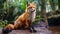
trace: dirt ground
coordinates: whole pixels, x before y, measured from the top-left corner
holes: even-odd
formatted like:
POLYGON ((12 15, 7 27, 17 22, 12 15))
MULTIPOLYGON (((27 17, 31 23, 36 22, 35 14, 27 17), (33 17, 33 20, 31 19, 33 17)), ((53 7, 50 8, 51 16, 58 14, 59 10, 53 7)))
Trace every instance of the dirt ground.
POLYGON ((60 26, 50 26, 49 29, 50 30, 54 32, 54 34, 60 34, 60 26))
MULTIPOLYGON (((8 34, 54 34, 54 32, 50 30, 48 30, 45 26, 47 25, 43 23, 45 22, 43 22, 39 20, 35 22, 38 24, 34 24, 37 26, 34 26, 37 31, 36 33, 30 33, 29 30, 14 30, 8 34)), ((2 34, 2 28, 0 28, 0 34, 2 34)))
MULTIPOLYGON (((43 27, 36 27, 34 28, 38 31, 35 33, 31 33, 27 30, 14 30, 8 34, 55 34, 51 31, 50 31, 47 29, 43 27)), ((2 29, 0 29, 0 34, 2 34, 2 30, 1 32, 2 29)))

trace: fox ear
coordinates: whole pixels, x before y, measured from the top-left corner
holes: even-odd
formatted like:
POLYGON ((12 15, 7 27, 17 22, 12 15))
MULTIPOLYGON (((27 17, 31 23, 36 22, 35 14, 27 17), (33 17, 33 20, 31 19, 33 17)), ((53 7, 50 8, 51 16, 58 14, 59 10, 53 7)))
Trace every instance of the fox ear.
POLYGON ((33 1, 32 4, 36 5, 38 3, 35 1, 33 1))
POLYGON ((31 3, 27 1, 26 4, 26 6, 29 6, 30 4, 31 3))

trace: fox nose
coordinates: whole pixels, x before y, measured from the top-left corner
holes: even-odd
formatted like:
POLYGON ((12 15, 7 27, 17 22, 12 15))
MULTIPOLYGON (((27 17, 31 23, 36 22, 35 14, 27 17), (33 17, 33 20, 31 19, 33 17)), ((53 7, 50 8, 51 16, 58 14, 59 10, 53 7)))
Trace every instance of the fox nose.
POLYGON ((32 10, 33 13, 35 10, 32 10))
POLYGON ((34 9, 33 11, 35 11, 34 9))
POLYGON ((35 11, 34 9, 33 12, 35 11))

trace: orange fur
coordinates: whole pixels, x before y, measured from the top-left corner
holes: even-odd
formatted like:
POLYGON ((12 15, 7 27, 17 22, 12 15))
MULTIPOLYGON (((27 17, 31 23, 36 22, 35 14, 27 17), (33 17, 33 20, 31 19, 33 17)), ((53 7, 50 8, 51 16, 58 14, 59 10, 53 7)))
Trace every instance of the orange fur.
POLYGON ((28 12, 23 13, 21 16, 18 17, 14 24, 15 28, 18 28, 18 24, 20 24, 20 28, 23 24, 24 25, 28 26, 27 21, 28 23, 28 19, 27 19, 29 15, 28 12))
POLYGON ((17 18, 17 19, 14 23, 15 28, 16 28, 17 30, 18 26, 22 27, 23 25, 26 29, 28 26, 28 22, 30 19, 30 25, 32 25, 32 21, 33 21, 35 17, 35 11, 33 15, 33 12, 28 9, 30 9, 35 10, 36 8, 36 6, 32 3, 31 2, 28 6, 28 3, 25 11, 25 12, 17 18), (31 12, 32 12, 32 13, 31 14, 31 12), (19 24, 19 25, 18 25, 18 24, 19 24))
POLYGON ((14 29, 14 25, 10 24, 8 24, 3 28, 5 29, 9 29, 13 30, 14 29))

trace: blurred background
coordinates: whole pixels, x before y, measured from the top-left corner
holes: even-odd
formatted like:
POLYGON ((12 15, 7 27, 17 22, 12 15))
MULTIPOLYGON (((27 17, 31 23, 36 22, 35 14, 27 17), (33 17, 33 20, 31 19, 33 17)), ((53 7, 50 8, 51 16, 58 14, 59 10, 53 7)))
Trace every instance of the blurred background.
MULTIPOLYGON (((30 2, 36 1, 37 6, 36 4, 37 10, 36 14, 37 12, 35 21, 43 19, 45 19, 45 21, 49 22, 47 23, 52 31, 54 28, 54 31, 57 31, 55 29, 58 29, 60 32, 59 28, 60 30, 60 0, 27 0, 30 2)), ((10 23, 15 21, 19 15, 20 15, 25 11, 26 5, 26 0, 0 0, 0 27, 3 27, 5 24, 10 23)), ((34 24, 35 24, 35 23, 34 22, 34 24)))

